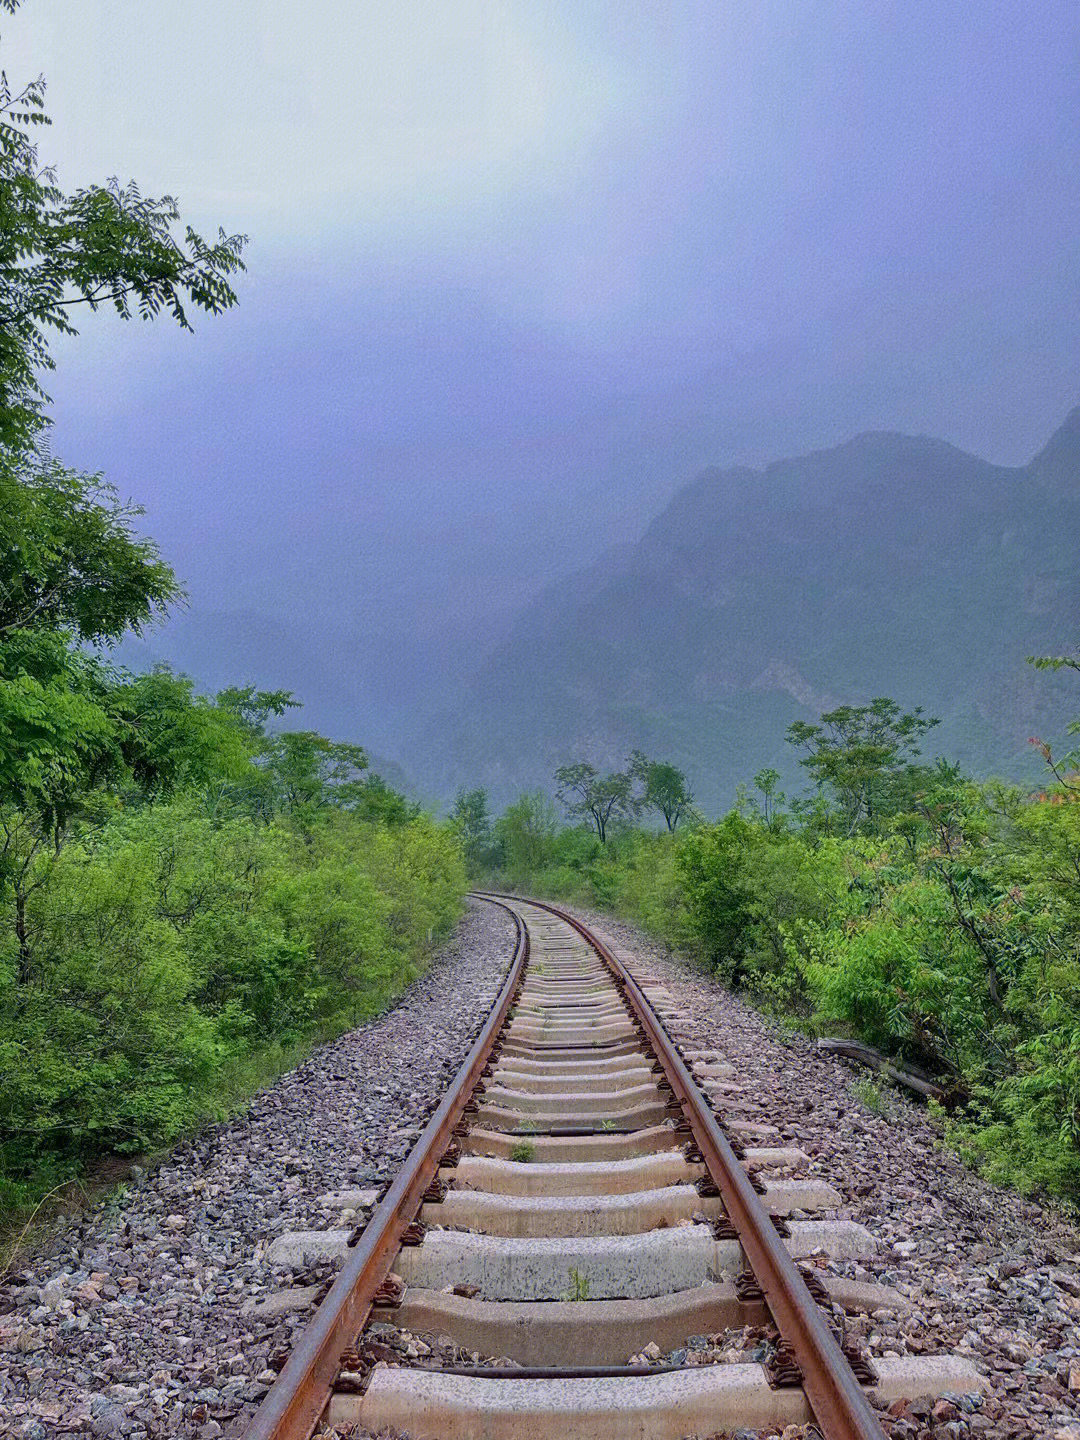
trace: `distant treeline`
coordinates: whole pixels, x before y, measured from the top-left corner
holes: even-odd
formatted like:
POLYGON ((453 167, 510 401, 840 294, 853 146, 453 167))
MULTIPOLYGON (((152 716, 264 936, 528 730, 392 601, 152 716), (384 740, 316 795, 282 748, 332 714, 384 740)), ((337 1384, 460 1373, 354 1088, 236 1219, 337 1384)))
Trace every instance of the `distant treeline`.
MULTIPOLYGON (((525 794, 492 823, 481 790, 460 794, 456 809, 473 875, 486 881, 618 912, 707 964, 723 982, 741 988, 776 1016, 791 1017, 813 1032, 846 1033, 936 1077, 949 1099, 942 1120, 949 1137, 974 1164, 998 1181, 1080 1203, 1080 781, 1080 755, 1056 756, 1044 745, 1048 783, 1034 794, 1006 784, 977 784, 944 759, 927 764, 919 754, 935 721, 883 698, 866 707, 845 706, 788 732, 813 783, 805 797, 788 800, 773 769, 760 771, 729 814, 712 824, 694 813, 686 785, 666 767, 652 767, 681 798, 679 819, 671 826, 648 789, 650 762, 638 755, 613 778, 579 764, 560 767, 555 784, 575 824, 560 824, 555 805, 545 793, 525 794)), ((1035 662, 1047 668, 1080 670, 1072 657, 1035 662)))

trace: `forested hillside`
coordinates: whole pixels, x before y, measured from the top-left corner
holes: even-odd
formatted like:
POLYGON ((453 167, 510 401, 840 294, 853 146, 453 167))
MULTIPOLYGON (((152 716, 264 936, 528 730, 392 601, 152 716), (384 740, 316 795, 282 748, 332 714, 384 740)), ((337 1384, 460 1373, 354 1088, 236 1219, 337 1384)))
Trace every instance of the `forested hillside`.
POLYGON ((940 441, 884 433, 863 435, 830 450, 752 470, 708 471, 682 490, 637 543, 547 594, 520 619, 509 642, 485 664, 453 715, 441 718, 409 765, 435 789, 483 779, 499 799, 542 781, 569 750, 609 765, 634 747, 667 754, 687 771, 703 808, 712 812, 730 805, 737 783, 765 763, 792 774, 783 739, 786 725, 842 703, 862 703, 883 692, 931 711, 942 720, 933 743, 979 774, 1035 775, 1028 738, 1059 730, 1069 712, 1061 686, 1036 682, 1023 662, 1030 653, 1069 644, 1080 618, 1080 410, 1074 411, 1042 451, 1023 469, 996 467, 940 441))

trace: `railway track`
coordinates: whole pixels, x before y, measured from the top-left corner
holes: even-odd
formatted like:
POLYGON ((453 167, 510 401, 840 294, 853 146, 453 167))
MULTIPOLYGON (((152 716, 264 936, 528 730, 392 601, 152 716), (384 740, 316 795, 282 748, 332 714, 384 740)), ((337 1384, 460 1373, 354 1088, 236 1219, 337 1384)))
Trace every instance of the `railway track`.
POLYGON ((298 1255, 342 1261, 335 1281, 248 1429, 247 1440, 305 1440, 319 1426, 445 1439, 678 1440, 683 1436, 813 1425, 826 1440, 881 1440, 890 1401, 980 1390, 984 1383, 969 1362, 949 1355, 867 1359, 843 1342, 843 1316, 887 1304, 881 1288, 827 1273, 814 1261, 869 1258, 876 1242, 863 1226, 831 1216, 842 1197, 819 1179, 769 1179, 769 1171, 797 1172, 801 1152, 779 1146, 769 1128, 726 1113, 740 1086, 721 1051, 683 1051, 669 1032, 679 1024, 662 987, 557 906, 485 895, 514 915, 518 937, 514 960, 498 999, 458 1076, 362 1233, 337 1230, 281 1237, 278 1244, 298 1255))

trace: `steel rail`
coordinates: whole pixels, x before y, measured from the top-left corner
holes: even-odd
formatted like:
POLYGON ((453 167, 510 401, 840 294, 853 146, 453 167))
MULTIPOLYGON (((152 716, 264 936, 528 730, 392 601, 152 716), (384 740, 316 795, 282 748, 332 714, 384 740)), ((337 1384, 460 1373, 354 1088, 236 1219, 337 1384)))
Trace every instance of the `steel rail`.
POLYGON ((453 1083, 428 1122, 356 1245, 352 1247, 330 1291, 301 1335, 288 1360, 244 1433, 245 1440, 308 1440, 330 1398, 343 1353, 354 1344, 368 1318, 376 1292, 389 1273, 405 1231, 418 1210, 490 1054, 518 990, 529 953, 529 932, 517 911, 494 897, 484 896, 509 912, 515 921, 517 936, 513 960, 496 1002, 453 1083))
MULTIPOLYGON (((783 1340, 791 1347, 802 1373, 802 1385, 825 1440, 884 1440, 884 1431, 864 1391, 728 1140, 674 1043, 640 987, 611 949, 571 913, 549 903, 527 900, 528 904, 546 910, 572 927, 592 947, 610 969, 645 1030, 688 1119, 705 1164, 721 1193, 722 1201, 783 1340)), ((483 899, 516 899, 488 894, 483 899)))

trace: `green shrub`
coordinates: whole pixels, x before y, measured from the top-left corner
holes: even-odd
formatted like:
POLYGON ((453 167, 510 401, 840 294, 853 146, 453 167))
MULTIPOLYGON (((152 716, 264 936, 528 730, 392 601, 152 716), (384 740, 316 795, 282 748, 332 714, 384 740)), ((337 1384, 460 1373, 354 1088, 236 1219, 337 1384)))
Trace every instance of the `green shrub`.
POLYGON ((948 763, 921 764, 914 742, 930 730, 931 721, 882 699, 867 707, 842 707, 817 726, 792 727, 818 785, 812 797, 785 809, 775 770, 756 775, 757 800, 744 793, 739 808, 716 823, 685 824, 673 835, 611 825, 605 845, 584 825, 557 830, 537 796, 526 797, 493 827, 516 857, 512 881, 519 889, 617 913, 705 963, 722 982, 740 987, 785 1023, 850 1034, 935 1077, 950 1094, 945 1133, 985 1174, 1026 1191, 1045 1191, 1080 1207, 1080 781, 1058 765, 1053 784, 1033 796, 1000 784, 977 786, 948 763))
POLYGON ((0 931, 0 1170, 8 1202, 77 1169, 97 1153, 141 1150, 170 1142, 230 1097, 228 1078, 261 1054, 287 1055, 291 1047, 334 1032, 378 1011, 415 975, 430 944, 446 935, 459 914, 465 879, 458 839, 424 815, 386 825, 336 811, 300 833, 283 821, 264 823, 240 814, 213 821, 191 795, 117 815, 69 841, 57 855, 41 851, 32 860, 25 912, 25 941, 20 946, 10 907, 0 931))

